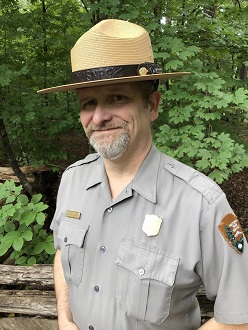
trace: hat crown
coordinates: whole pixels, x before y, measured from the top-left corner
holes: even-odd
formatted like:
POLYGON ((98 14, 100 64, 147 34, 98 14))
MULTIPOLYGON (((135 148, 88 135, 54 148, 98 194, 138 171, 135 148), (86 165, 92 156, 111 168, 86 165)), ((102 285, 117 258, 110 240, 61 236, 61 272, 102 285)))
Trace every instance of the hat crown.
POLYGON ((72 72, 94 68, 112 66, 137 64, 147 62, 154 62, 151 43, 149 35, 145 29, 133 23, 115 19, 107 19, 109 20, 104 20, 94 26, 79 38, 71 51, 71 58, 72 72))
POLYGON ((131 22, 115 19, 108 19, 100 22, 94 26, 80 37, 74 46, 71 51, 72 79, 73 83, 44 89, 37 91, 40 93, 46 93, 62 91, 70 91, 85 87, 132 82, 137 81, 156 80, 169 79, 189 74, 189 72, 185 72, 163 73, 161 68, 154 63, 152 47, 148 32, 142 27, 131 22))

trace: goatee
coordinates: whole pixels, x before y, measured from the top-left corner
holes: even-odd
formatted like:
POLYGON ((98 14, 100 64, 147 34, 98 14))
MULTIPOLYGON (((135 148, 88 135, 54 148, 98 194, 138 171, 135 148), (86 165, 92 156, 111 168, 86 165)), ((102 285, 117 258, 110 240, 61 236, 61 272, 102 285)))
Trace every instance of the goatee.
POLYGON ((92 146, 100 156, 106 159, 110 160, 114 160, 122 156, 123 154, 126 150, 128 146, 130 140, 130 136, 127 124, 122 124, 120 127, 120 125, 112 127, 114 126, 103 127, 109 129, 113 128, 117 128, 117 129, 121 128, 124 130, 116 139, 112 140, 111 141, 111 136, 107 137, 101 139, 93 134, 94 130, 92 129, 90 130, 89 135, 89 141, 92 146))

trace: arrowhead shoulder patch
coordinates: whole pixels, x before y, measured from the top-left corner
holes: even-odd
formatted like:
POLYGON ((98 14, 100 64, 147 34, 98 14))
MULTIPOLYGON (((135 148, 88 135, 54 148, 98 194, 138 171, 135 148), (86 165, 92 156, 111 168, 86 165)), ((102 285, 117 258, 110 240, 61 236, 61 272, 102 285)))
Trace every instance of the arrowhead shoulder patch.
POLYGON ((237 218, 234 214, 229 213, 223 218, 221 223, 218 226, 219 231, 227 242, 236 252, 241 253, 243 252, 244 243, 243 232, 240 224, 237 218))

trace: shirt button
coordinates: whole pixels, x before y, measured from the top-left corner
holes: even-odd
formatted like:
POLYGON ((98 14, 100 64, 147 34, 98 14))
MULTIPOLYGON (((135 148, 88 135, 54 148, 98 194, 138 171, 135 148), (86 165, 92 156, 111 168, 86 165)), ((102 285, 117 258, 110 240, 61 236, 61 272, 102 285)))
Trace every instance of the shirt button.
POLYGON ((138 271, 139 275, 142 276, 145 274, 145 270, 142 268, 141 267, 138 271))
POLYGON ((111 213, 113 209, 114 208, 110 207, 106 210, 110 213, 111 213))
POLYGON ((95 292, 99 292, 99 286, 94 286, 94 290, 95 292))
POLYGON ((101 252, 104 253, 106 252, 106 247, 105 246, 101 246, 100 249, 101 252))
POLYGON ((89 327, 89 330, 94 330, 94 328, 91 324, 89 327))
POLYGON ((67 237, 65 237, 64 240, 65 244, 67 241, 67 237))

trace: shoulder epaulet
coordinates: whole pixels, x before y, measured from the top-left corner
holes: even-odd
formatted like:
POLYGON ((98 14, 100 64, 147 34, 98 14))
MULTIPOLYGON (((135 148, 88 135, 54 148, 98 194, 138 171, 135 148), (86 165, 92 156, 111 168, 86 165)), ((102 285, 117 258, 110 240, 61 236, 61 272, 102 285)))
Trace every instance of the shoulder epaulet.
POLYGON ((78 161, 72 164, 68 167, 67 166, 66 171, 76 167, 82 166, 82 165, 91 163, 95 161, 100 157, 99 154, 95 153, 87 155, 84 159, 78 161))
POLYGON ((203 174, 192 168, 172 158, 166 164, 166 169, 174 175, 182 179, 183 180, 194 189, 201 193, 207 200, 209 204, 211 204, 218 199, 223 192, 219 186, 211 179, 203 174))

